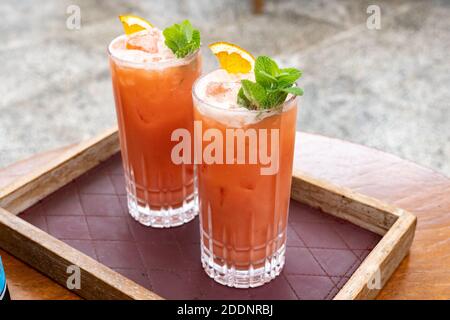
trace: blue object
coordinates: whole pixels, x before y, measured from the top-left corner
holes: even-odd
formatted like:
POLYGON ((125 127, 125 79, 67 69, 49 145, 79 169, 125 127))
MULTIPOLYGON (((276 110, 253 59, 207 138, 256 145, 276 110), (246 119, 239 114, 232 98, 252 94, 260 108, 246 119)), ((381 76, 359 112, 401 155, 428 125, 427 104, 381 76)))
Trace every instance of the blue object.
POLYGON ((6 278, 2 263, 1 256, 0 259, 0 300, 2 300, 6 293, 6 278))

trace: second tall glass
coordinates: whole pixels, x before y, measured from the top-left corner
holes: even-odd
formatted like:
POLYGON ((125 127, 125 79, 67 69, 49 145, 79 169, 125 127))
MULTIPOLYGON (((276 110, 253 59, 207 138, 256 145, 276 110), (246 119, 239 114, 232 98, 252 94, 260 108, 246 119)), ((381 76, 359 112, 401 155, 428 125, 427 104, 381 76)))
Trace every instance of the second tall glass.
MULTIPOLYGON (((201 234, 201 257, 203 266, 207 274, 219 283, 230 286, 243 288, 260 286, 276 277, 284 266, 287 225, 295 136, 297 105, 298 98, 291 97, 275 110, 248 110, 244 108, 228 107, 227 102, 219 99, 215 102, 208 99, 202 91, 208 92, 207 88, 208 77, 215 78, 211 73, 199 79, 193 87, 195 128, 202 126, 203 138, 198 135, 196 140, 202 147, 202 163, 198 165, 198 179, 201 234), (212 141, 224 152, 219 156, 233 161, 233 163, 205 163, 205 154, 210 148, 212 141), (270 169, 267 161, 260 159, 269 154, 276 163, 270 169), (246 154, 244 163, 238 163, 240 146, 246 154), (249 161, 252 153, 259 161, 249 161), (213 134, 222 137, 210 139, 213 134)), ((226 87, 240 86, 240 83, 224 83, 216 92, 226 91, 226 87)))

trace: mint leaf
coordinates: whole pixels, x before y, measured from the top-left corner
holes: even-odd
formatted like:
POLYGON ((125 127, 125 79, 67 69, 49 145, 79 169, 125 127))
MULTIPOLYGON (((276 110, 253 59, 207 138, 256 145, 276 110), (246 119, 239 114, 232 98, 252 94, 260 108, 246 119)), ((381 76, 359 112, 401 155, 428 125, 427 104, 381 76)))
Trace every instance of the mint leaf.
POLYGON ((276 77, 279 72, 279 69, 276 63, 271 58, 264 56, 259 56, 256 60, 254 70, 255 76, 255 80, 262 85, 267 88, 271 88, 277 85, 277 81, 276 77))
POLYGON ((251 103, 250 100, 248 100, 244 93, 243 88, 241 87, 238 93, 237 103, 240 105, 245 106, 245 107, 249 108, 251 107, 251 103))
POLYGON ((258 56, 255 62, 255 71, 259 70, 264 71, 269 74, 274 76, 278 74, 279 70, 278 66, 275 61, 270 58, 271 57, 263 56, 258 56))
POLYGON ((287 68, 285 69, 281 69, 279 75, 277 76, 278 86, 283 88, 292 86, 301 76, 301 71, 297 69, 293 68, 287 68))
POLYGON ((269 57, 265 56, 259 56, 255 62, 254 71, 256 83, 249 80, 241 80, 242 86, 238 93, 237 103, 249 109, 270 109, 275 108, 283 104, 289 94, 296 95, 303 95, 303 91, 301 88, 294 86, 296 81, 302 76, 301 71, 295 68, 288 68, 280 69, 275 61, 269 57))
POLYGON ((196 51, 200 46, 200 34, 199 30, 195 29, 188 20, 184 20, 181 24, 175 24, 168 28, 164 29, 163 34, 165 38, 165 42, 166 46, 170 48, 177 58, 182 58, 196 51))
POLYGON ((191 24, 188 20, 184 20, 181 24, 182 28, 183 33, 184 32, 187 42, 191 42, 193 37, 193 33, 194 29, 191 24))
POLYGON ((249 100, 250 104, 251 107, 255 107, 257 109, 264 106, 266 100, 266 96, 267 94, 265 88, 260 84, 256 82, 253 82, 249 80, 241 80, 242 87, 243 93, 246 99, 249 100))
POLYGON ((288 94, 288 93, 281 91, 277 91, 279 90, 271 92, 267 95, 266 106, 267 110, 268 109, 276 107, 281 104, 285 101, 288 94))
POLYGON ((283 91, 283 92, 299 96, 302 96, 303 94, 303 90, 301 88, 297 87, 292 87, 288 88, 284 88, 280 90, 283 91))

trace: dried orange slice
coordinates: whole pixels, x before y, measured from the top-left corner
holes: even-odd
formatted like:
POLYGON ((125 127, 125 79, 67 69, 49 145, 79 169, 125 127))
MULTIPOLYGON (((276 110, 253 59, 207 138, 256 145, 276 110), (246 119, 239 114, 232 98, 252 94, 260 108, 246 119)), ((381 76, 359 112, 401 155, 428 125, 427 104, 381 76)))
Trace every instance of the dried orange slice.
POLYGON ((126 35, 129 35, 143 30, 147 30, 153 28, 152 24, 146 20, 140 17, 133 15, 120 15, 119 18, 123 25, 124 30, 126 35))
POLYGON ((225 69, 229 73, 247 73, 253 70, 255 61, 255 59, 249 52, 242 48, 236 45, 230 43, 224 42, 217 42, 209 45, 209 47, 213 53, 219 61, 221 68, 225 69))

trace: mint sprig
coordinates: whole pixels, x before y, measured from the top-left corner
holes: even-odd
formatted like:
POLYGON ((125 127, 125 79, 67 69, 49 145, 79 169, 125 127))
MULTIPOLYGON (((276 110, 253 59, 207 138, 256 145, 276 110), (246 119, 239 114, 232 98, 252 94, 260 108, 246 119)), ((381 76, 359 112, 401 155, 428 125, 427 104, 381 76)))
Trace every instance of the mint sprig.
POLYGON ((295 68, 279 68, 275 61, 266 56, 259 56, 256 60, 254 68, 255 78, 256 82, 248 80, 241 80, 241 88, 238 93, 237 103, 249 109, 254 110, 269 109, 274 108, 282 104, 286 99, 289 94, 299 96, 303 95, 303 90, 293 85, 302 75, 301 71, 295 68))
POLYGON ((189 20, 184 20, 182 23, 173 25, 164 29, 163 34, 165 38, 165 42, 166 46, 170 48, 177 58, 182 58, 196 51, 200 46, 200 33, 198 29, 193 28, 189 20))

